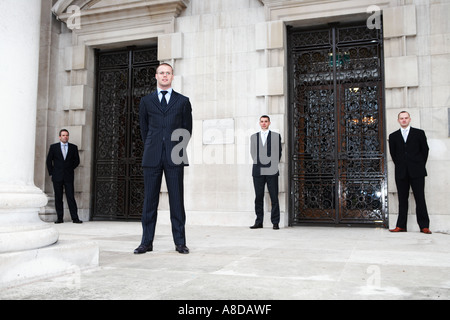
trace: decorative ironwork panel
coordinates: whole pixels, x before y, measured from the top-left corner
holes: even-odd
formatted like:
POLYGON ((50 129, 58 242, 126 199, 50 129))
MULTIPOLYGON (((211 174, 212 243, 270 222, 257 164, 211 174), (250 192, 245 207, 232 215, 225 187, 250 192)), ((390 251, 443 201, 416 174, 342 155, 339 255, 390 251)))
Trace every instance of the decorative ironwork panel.
POLYGON ((289 51, 291 70, 291 135, 292 139, 290 157, 291 224, 306 222, 347 223, 386 223, 386 172, 383 118, 382 43, 382 30, 370 30, 365 26, 331 27, 326 29, 313 31, 305 31, 298 29, 289 30, 289 51))
POLYGON ((141 97, 156 89, 156 81, 154 77, 158 65, 156 48, 144 48, 110 52, 98 52, 97 57, 97 84, 96 129, 94 171, 94 195, 93 218, 99 220, 109 219, 114 220, 124 220, 140 219, 142 212, 142 207, 144 196, 144 186, 141 162, 143 151, 143 143, 140 136, 139 119, 139 105, 141 97))

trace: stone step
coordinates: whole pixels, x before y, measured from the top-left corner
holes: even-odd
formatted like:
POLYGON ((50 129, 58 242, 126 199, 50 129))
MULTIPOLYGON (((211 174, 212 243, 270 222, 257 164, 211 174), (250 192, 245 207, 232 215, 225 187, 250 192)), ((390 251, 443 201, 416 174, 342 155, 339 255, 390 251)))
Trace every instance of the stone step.
POLYGON ((11 287, 54 276, 71 274, 71 285, 78 285, 82 270, 98 267, 99 263, 99 246, 94 242, 80 242, 74 243, 67 241, 59 241, 55 244, 47 247, 37 249, 20 251, 0 254, 0 288, 11 287))

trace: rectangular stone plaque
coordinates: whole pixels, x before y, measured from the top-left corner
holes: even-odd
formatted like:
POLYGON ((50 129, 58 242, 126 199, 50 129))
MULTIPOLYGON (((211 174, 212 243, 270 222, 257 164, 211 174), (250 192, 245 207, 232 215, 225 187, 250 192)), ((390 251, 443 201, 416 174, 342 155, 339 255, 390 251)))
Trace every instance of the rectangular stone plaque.
POLYGON ((209 145, 234 144, 234 119, 230 118, 231 119, 221 119, 203 120, 203 145, 209 145))

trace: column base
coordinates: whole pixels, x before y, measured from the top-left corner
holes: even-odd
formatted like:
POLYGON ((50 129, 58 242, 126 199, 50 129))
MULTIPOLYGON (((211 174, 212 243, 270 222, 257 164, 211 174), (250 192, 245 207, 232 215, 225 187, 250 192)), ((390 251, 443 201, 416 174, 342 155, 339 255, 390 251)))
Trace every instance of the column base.
POLYGON ((52 224, 43 222, 38 215, 39 209, 47 204, 47 198, 45 194, 37 188, 33 186, 14 186, 0 185, 0 253, 35 249, 53 244, 57 241, 59 236, 57 231, 52 224))
POLYGON ((45 247, 57 242, 59 235, 56 229, 51 225, 43 222, 42 224, 29 226, 17 227, 9 227, 7 231, 0 231, 0 253, 12 252, 45 247))
POLYGON ((81 270, 99 266, 99 248, 97 244, 93 242, 71 243, 63 241, 48 247, 37 249, 6 253, 0 253, 0 288, 10 287, 20 285, 28 282, 64 274, 72 274, 71 280, 69 286, 80 285, 81 270))

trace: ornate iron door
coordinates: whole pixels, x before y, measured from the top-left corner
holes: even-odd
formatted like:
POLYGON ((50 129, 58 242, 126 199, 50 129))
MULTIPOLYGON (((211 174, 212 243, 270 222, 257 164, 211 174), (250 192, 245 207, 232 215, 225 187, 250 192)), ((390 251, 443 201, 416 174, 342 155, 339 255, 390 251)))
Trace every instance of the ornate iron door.
POLYGON ((143 151, 143 143, 140 136, 139 119, 139 108, 140 98, 156 89, 156 81, 154 76, 158 65, 156 48, 147 48, 143 49, 132 49, 110 52, 97 52, 97 88, 95 140, 93 211, 93 220, 127 220, 140 219, 142 212, 142 207, 144 196, 144 186, 141 162, 143 151))
POLYGON ((331 26, 321 30, 307 31, 296 29, 289 29, 290 93, 290 134, 291 138, 290 159, 291 224, 318 222, 322 223, 345 224, 361 223, 366 224, 387 224, 387 196, 384 123, 382 30, 368 29, 365 23, 357 26, 331 26))

